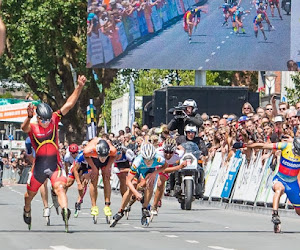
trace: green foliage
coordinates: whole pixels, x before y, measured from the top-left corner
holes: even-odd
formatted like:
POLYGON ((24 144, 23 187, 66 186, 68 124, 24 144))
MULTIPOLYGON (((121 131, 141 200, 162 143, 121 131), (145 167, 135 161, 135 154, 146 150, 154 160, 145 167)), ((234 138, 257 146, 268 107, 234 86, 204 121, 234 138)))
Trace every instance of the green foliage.
POLYGON ((295 88, 289 88, 285 87, 285 89, 287 92, 287 97, 289 104, 294 105, 299 101, 300 95, 300 72, 298 72, 293 75, 291 75, 291 77, 295 85, 295 88))
POLYGON ((14 98, 14 97, 11 92, 7 92, 5 93, 1 95, 0 94, 0 98, 6 99, 13 98, 14 98))

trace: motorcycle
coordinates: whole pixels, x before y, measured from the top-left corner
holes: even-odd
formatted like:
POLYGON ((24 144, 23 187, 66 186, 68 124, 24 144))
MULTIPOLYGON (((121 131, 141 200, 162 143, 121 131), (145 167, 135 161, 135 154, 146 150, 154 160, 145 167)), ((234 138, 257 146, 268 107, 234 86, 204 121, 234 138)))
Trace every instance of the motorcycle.
POLYGON ((286 15, 290 15, 291 11, 291 0, 282 0, 281 4, 281 8, 288 14, 286 15))
POLYGON ((180 165, 183 161, 187 161, 187 166, 179 171, 177 172, 175 190, 175 196, 178 200, 181 205, 181 209, 186 210, 191 210, 192 202, 196 199, 202 198, 204 191, 204 171, 202 167, 198 164, 198 160, 201 154, 201 152, 198 147, 194 142, 188 142, 181 144, 185 149, 185 153, 180 161, 180 165))

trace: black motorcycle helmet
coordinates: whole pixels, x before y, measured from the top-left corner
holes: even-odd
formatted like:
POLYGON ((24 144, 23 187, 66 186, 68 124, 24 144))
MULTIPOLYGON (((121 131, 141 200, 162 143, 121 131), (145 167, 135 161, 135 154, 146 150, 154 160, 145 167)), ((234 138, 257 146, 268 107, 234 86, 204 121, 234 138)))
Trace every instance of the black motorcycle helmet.
POLYGON ((103 157, 107 157, 109 154, 110 148, 108 144, 105 140, 102 139, 101 138, 96 146, 96 149, 98 156, 103 157))
POLYGON ((53 111, 49 105, 45 103, 42 103, 38 104, 36 111, 38 118, 40 118, 42 120, 51 120, 53 111))
POLYGON ((294 154, 298 156, 300 156, 300 137, 294 137, 293 144, 293 149, 292 149, 294 154))

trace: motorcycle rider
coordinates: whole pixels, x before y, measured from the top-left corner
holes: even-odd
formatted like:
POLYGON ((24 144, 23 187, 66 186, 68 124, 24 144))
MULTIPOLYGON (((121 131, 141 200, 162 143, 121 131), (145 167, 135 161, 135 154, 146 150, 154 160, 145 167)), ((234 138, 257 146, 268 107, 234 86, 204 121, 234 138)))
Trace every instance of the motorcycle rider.
POLYGON ((196 112, 198 111, 197 104, 193 99, 188 99, 186 100, 185 100, 182 106, 184 107, 183 114, 184 115, 177 115, 176 110, 176 108, 173 112, 174 118, 170 121, 168 125, 168 129, 171 131, 178 129, 178 133, 181 135, 184 135, 184 127, 188 124, 192 124, 198 128, 202 125, 203 121, 200 114, 196 112))
MULTIPOLYGON (((189 124, 185 126, 185 135, 184 135, 177 137, 176 141, 178 145, 188 142, 194 142, 198 147, 201 152, 201 155, 206 156, 208 155, 208 151, 206 146, 205 143, 202 138, 196 136, 196 135, 198 131, 197 127, 191 124, 189 124)), ((199 174, 199 179, 198 183, 203 183, 204 181, 204 171, 202 167, 200 166, 198 170, 199 174)), ((174 186, 174 176, 173 179, 170 179, 170 183, 171 187, 174 186)), ((203 188, 199 194, 199 197, 203 196, 204 190, 204 186, 203 184, 203 188)), ((175 175, 176 183, 176 184, 180 184, 178 182, 179 180, 178 175, 175 175)), ((176 186, 175 190, 181 188, 176 186)), ((198 187, 201 188, 201 186, 198 187)))

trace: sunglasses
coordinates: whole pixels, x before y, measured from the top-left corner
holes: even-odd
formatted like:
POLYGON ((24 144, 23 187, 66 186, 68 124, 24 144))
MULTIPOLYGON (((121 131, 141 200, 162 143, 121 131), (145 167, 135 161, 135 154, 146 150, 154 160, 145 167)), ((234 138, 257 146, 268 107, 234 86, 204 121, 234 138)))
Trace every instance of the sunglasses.
POLYGON ((251 109, 249 107, 245 107, 242 109, 251 109))
POLYGON ((286 110, 286 108, 279 108, 279 110, 286 110))
POLYGON ((204 126, 209 126, 211 124, 208 123, 204 123, 204 126))
POLYGON ((274 110, 271 108, 267 109, 265 110, 274 110))
POLYGON ((164 153, 167 154, 173 154, 175 152, 173 151, 166 151, 165 149, 164 153))
POLYGON ((215 121, 211 121, 214 123, 218 123, 218 121, 216 119, 215 121))

